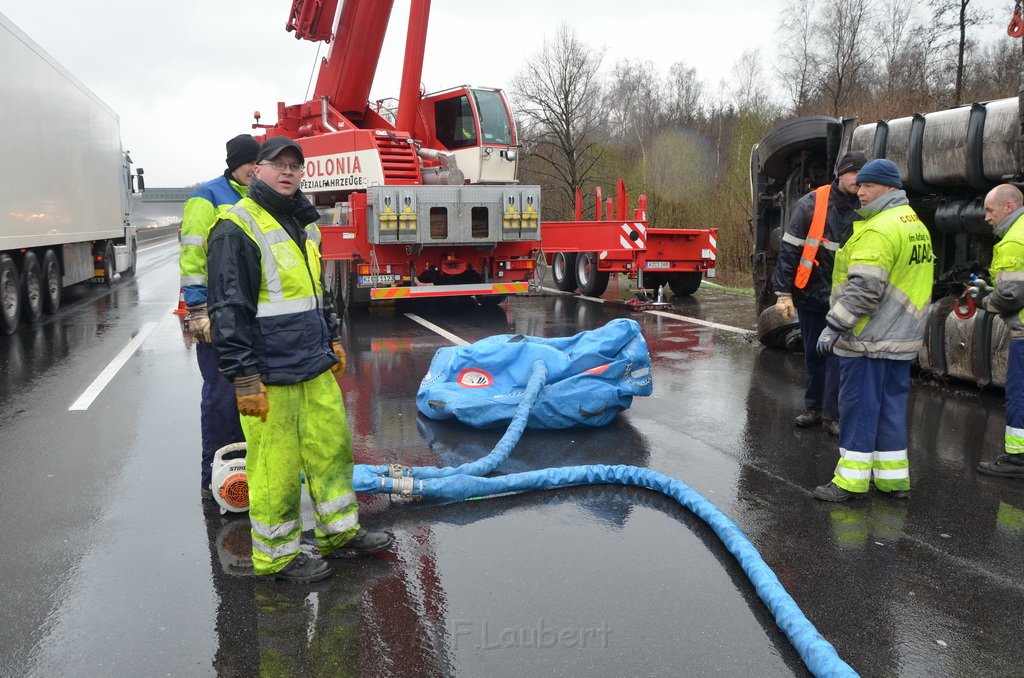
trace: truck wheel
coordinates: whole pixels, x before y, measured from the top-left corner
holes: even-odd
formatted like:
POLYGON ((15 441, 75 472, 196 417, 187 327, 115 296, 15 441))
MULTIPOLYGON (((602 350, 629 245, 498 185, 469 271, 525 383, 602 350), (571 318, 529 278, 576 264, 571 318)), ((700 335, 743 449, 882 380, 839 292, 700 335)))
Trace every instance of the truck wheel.
POLYGON ((109 286, 113 286, 115 272, 114 263, 114 250, 113 245, 109 242, 107 242, 104 249, 103 258, 103 263, 104 277, 103 284, 109 286))
POLYGON ((62 298, 62 278, 58 259, 53 250, 47 249, 43 257, 42 269, 43 301, 44 308, 47 313, 54 313, 59 309, 62 298))
POLYGON ((353 264, 348 261, 340 261, 335 264, 334 272, 335 276, 335 304, 340 314, 347 310, 353 311, 366 310, 370 307, 369 291, 364 288, 359 288, 356 283, 356 275, 353 264))
POLYGON ((43 311, 42 276, 38 259, 34 253, 30 251, 25 253, 22 264, 22 287, 24 307, 22 311, 23 319, 30 323, 35 323, 40 317, 43 311))
POLYGON ((566 292, 572 292, 577 288, 577 284, 575 272, 576 258, 576 254, 558 252, 553 255, 551 268, 554 284, 558 290, 566 292))
POLYGON ((130 262, 128 268, 122 272, 122 277, 132 277, 136 274, 137 258, 137 244, 134 240, 131 242, 130 257, 130 262))
POLYGON ((609 281, 609 273, 598 271, 596 252, 578 253, 576 264, 576 277, 581 293, 587 296, 597 297, 603 294, 607 288, 609 281))
POLYGON ((19 277, 16 265, 11 257, 7 255, 0 255, 0 327, 6 335, 13 334, 18 327, 21 309, 21 291, 19 277))
POLYGON ((669 277, 668 285, 675 296, 688 296, 693 294, 699 289, 702 279, 702 274, 699 272, 692 272, 688 273, 676 273, 669 277))

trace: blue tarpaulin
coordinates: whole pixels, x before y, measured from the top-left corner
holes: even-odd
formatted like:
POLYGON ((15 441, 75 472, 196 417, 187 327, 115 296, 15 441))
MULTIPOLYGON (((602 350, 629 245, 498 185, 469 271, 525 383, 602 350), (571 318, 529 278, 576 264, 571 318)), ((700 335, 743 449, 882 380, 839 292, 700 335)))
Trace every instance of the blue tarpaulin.
POLYGON ((544 361, 547 373, 547 381, 530 413, 526 427, 538 429, 562 429, 577 426, 605 426, 630 405, 634 396, 649 396, 653 390, 648 347, 637 322, 623 318, 613 320, 598 329, 581 332, 571 337, 547 338, 519 335, 500 335, 489 337, 467 346, 441 348, 436 353, 417 393, 417 407, 422 414, 436 420, 455 418, 473 427, 485 428, 506 424, 512 420, 530 379, 535 361, 544 361))

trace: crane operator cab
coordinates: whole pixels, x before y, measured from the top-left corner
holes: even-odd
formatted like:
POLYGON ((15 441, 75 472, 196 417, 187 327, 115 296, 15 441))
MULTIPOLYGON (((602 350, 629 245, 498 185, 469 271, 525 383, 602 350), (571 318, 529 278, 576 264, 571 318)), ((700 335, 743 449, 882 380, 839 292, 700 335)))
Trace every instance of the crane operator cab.
POLYGON ((517 134, 509 106, 502 90, 493 88, 461 87, 426 95, 422 99, 421 111, 432 129, 437 149, 453 152, 458 166, 468 183, 497 184, 516 183, 518 163, 517 134))

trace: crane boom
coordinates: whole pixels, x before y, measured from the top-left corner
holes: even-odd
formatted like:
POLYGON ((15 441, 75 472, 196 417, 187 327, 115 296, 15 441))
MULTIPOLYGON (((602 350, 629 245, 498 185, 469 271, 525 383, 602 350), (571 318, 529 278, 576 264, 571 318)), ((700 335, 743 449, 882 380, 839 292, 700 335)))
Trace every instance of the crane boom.
POLYGON ((393 0, 346 0, 342 7, 330 51, 321 64, 314 92, 315 99, 327 97, 334 109, 353 120, 358 125, 366 108, 375 74, 377 69, 388 24, 393 6, 393 0))
POLYGON ((329 42, 332 37, 333 20, 336 12, 338 0, 294 0, 286 29, 296 33, 296 39, 303 39, 315 42, 323 41, 329 42))

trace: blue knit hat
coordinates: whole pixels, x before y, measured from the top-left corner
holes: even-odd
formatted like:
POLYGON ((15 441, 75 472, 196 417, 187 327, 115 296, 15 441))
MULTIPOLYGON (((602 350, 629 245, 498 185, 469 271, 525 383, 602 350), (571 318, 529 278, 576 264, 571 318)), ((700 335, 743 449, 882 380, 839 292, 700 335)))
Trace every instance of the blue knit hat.
POLYGON ((893 187, 898 189, 902 189, 902 184, 899 169, 893 162, 887 159, 872 159, 863 166, 857 176, 857 184, 871 183, 893 187))

